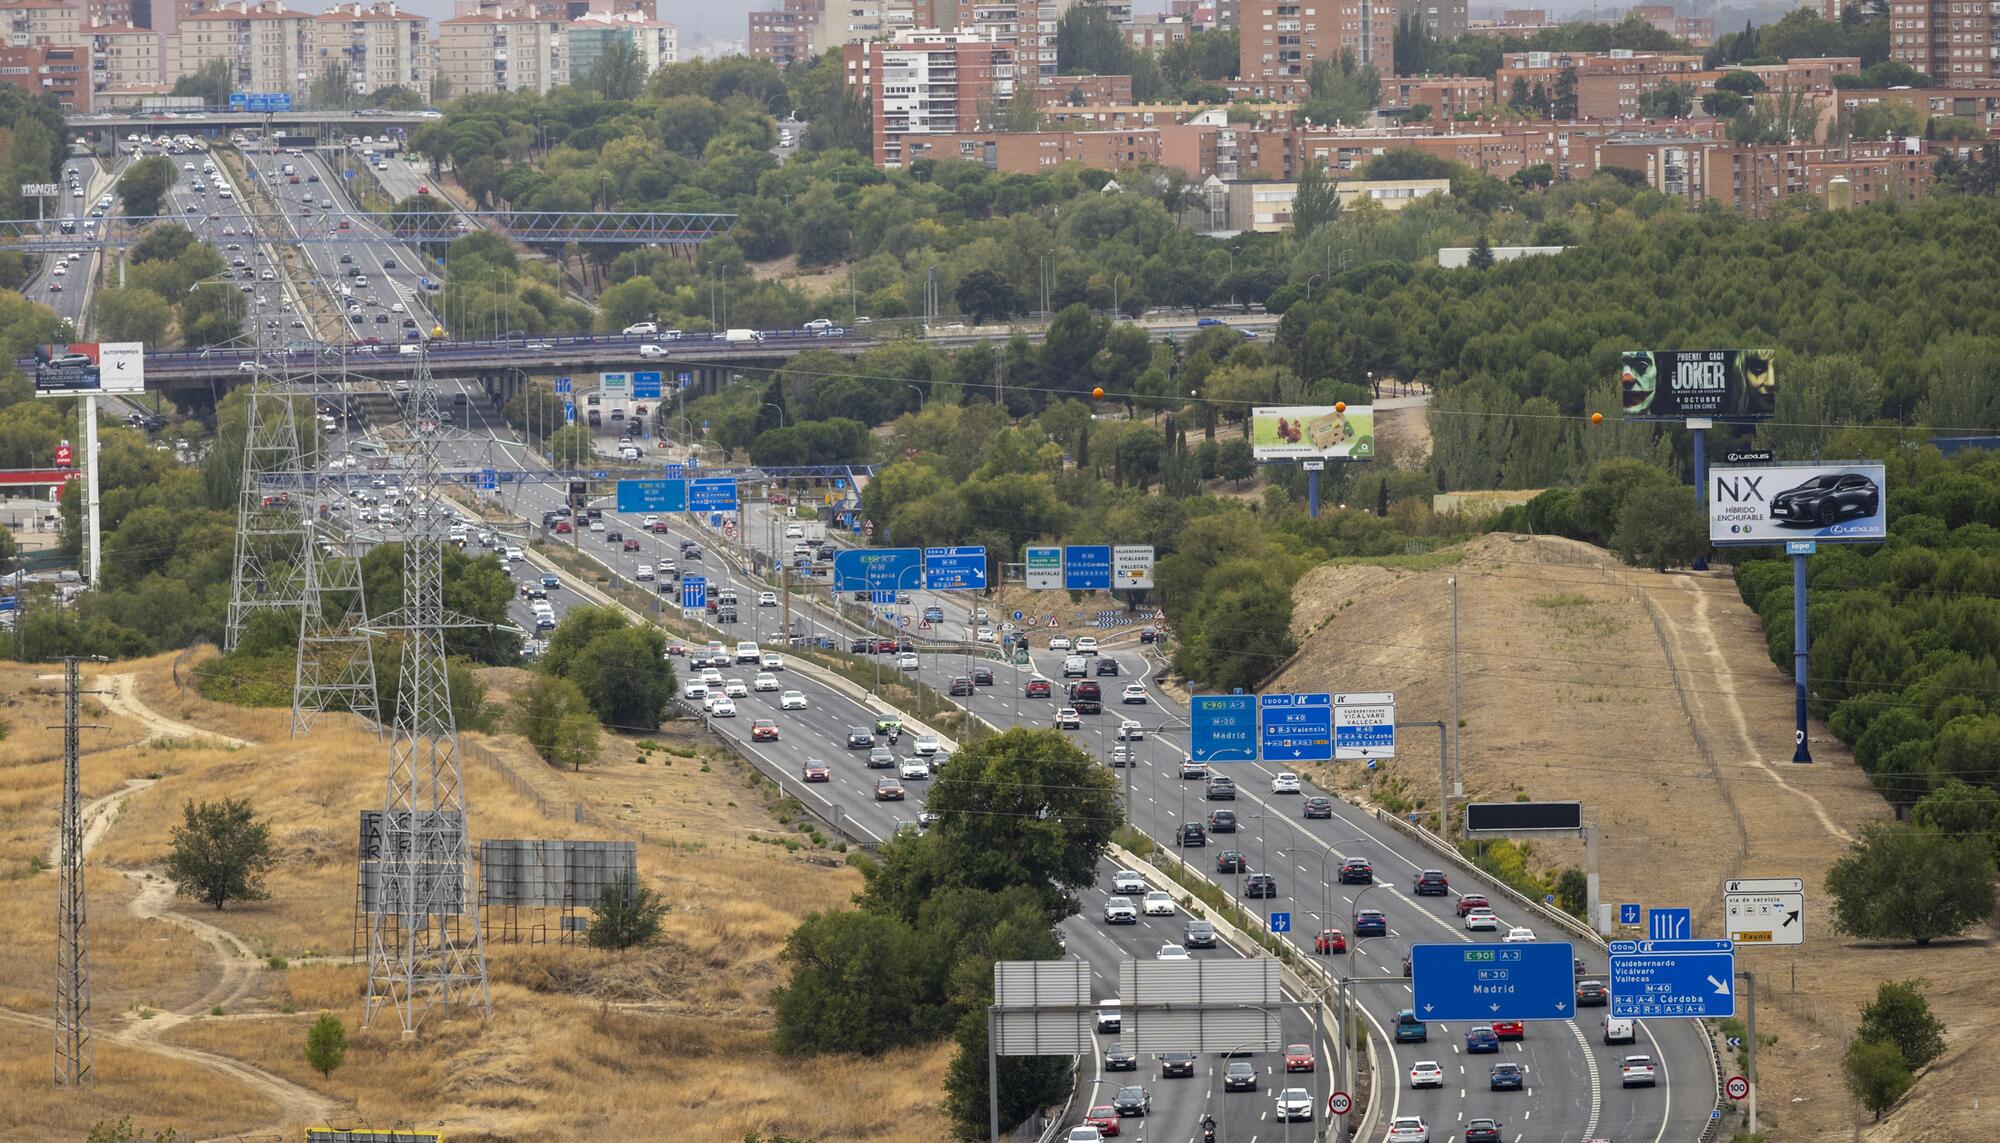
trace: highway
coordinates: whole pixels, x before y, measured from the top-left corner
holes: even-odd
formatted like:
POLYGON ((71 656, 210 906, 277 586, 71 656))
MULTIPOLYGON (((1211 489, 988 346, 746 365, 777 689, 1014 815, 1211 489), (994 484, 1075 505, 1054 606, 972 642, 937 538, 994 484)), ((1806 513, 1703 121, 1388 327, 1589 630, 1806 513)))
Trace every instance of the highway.
MULTIPOLYGON (((95 289, 94 277, 102 254, 93 251, 86 251, 64 261, 61 256, 44 258, 34 274, 24 284, 21 293, 30 300, 50 306, 78 332, 83 333, 83 316, 95 289)), ((122 155, 108 168, 92 158, 71 156, 64 169, 78 171, 81 189, 72 193, 67 178, 61 179, 62 199, 45 205, 50 217, 84 220, 100 197, 111 194, 117 177, 128 161, 122 155)))

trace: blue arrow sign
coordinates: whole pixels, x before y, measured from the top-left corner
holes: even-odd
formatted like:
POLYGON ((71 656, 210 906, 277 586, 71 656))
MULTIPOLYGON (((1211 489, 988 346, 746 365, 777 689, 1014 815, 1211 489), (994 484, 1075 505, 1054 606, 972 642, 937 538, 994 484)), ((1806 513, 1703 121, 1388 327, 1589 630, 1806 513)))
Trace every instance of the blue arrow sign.
POLYGON ((616 510, 620 512, 653 513, 686 511, 688 507, 688 483, 682 480, 619 480, 616 484, 616 510))
POLYGON ((703 610, 706 605, 706 582, 704 576, 684 576, 681 585, 681 607, 690 610, 703 610))
POLYGON ((662 394, 662 373, 655 371, 644 371, 631 374, 631 398, 636 399, 659 399, 662 394))
POLYGON ((554 379, 554 387, 553 392, 557 395, 569 395, 572 391, 572 381, 570 377, 562 376, 554 379))
POLYGON ((1190 757, 1197 762, 1256 761, 1257 729, 1256 695, 1196 695, 1190 701, 1190 757))
POLYGON ((892 600, 898 590, 919 586, 922 569, 922 552, 915 548, 883 548, 879 549, 845 549, 835 553, 833 569, 835 591, 860 591, 889 592, 892 600))
POLYGON ((1269 923, 1269 929, 1274 934, 1291 932, 1291 915, 1289 911, 1283 912, 1274 912, 1270 914, 1269 923))
POLYGON ((982 590, 987 587, 986 552, 983 546, 927 547, 923 553, 923 586, 930 590, 950 590, 959 589, 982 590))
POLYGON ((1573 947, 1566 941, 1504 944, 1417 944, 1410 949, 1415 1013, 1422 1020, 1489 1022, 1496 1020, 1567 1019, 1574 1014, 1573 947))
POLYGON ((1620 905, 1619 914, 1619 924, 1627 926, 1635 926, 1641 924, 1641 905, 1637 903, 1625 903, 1620 905))
POLYGON ((1112 582, 1112 548, 1106 545, 1067 546, 1064 555, 1064 585, 1066 589, 1081 591, 1110 589, 1112 582))
POLYGON ((1668 1018, 1718 1018, 1734 1016, 1733 952, 1643 952, 1609 956, 1610 1015, 1617 1018, 1649 1019, 1668 1018))
POLYGON ((1329 761, 1333 755, 1332 730, 1332 699, 1330 693, 1264 695, 1260 701, 1260 752, 1265 761, 1282 763, 1292 761, 1329 761))
POLYGON ((1648 910, 1648 937, 1653 941, 1686 940, 1691 937, 1691 910, 1687 908, 1653 908, 1648 910))
POLYGON ((738 509, 737 487, 734 478, 697 478, 688 484, 688 506, 690 510, 699 513, 733 512, 738 509))

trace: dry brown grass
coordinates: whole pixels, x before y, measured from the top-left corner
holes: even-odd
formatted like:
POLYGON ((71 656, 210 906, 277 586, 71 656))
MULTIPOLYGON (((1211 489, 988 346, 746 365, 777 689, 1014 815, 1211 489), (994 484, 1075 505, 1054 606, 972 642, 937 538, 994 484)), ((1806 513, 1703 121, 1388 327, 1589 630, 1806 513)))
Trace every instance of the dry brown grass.
POLYGON ((0 1089, 7 1093, 0 1111, 0 1143, 48 1143, 52 1140, 80 1140, 98 1123, 114 1123, 125 1116, 150 1139, 152 1131, 172 1125, 185 1138, 209 1138, 244 1124, 269 1122, 272 1104, 240 1083, 217 1076, 198 1065, 99 1037, 94 1048, 96 1083, 80 1090, 55 1089, 51 1083, 51 1033, 45 1028, 0 1019, 0 1089))

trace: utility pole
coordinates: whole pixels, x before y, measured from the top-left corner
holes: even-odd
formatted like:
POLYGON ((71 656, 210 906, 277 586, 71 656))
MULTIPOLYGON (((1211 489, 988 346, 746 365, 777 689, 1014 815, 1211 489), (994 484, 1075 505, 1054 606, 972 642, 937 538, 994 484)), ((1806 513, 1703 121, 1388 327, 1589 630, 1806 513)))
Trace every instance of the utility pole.
POLYGON ((83 838, 80 785, 80 659, 74 655, 65 659, 64 763, 58 845, 59 887, 57 905, 57 939, 54 1086, 76 1088, 88 1086, 93 1082, 93 1052, 88 1024, 91 993, 87 953, 86 895, 83 874, 83 838))

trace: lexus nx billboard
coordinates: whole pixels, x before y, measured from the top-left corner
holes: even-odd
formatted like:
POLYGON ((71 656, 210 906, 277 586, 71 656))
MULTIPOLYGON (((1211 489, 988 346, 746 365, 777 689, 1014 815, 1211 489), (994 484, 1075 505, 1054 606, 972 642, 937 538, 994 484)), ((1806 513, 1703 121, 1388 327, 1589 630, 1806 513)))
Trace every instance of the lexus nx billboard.
POLYGON ((1840 464, 1728 466, 1709 469, 1710 540, 1717 545, 1767 544, 1809 539, 1830 542, 1866 542, 1886 539, 1884 466, 1874 461, 1840 464))

